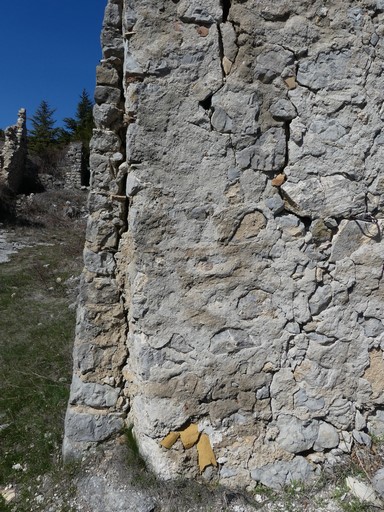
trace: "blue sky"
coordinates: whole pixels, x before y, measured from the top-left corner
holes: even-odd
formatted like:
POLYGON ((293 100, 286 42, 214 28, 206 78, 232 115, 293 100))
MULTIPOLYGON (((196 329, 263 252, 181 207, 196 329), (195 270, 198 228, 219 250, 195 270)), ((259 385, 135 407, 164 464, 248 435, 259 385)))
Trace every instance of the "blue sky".
POLYGON ((27 116, 31 117, 42 100, 46 100, 52 108, 57 108, 54 117, 60 127, 63 117, 73 117, 83 88, 87 90, 92 98, 95 85, 95 68, 101 57, 100 36, 103 15, 107 0, 2 0, 0 12, 0 46, 1 50, 0 95, 0 129, 16 123, 18 109, 22 107, 27 108, 27 116))

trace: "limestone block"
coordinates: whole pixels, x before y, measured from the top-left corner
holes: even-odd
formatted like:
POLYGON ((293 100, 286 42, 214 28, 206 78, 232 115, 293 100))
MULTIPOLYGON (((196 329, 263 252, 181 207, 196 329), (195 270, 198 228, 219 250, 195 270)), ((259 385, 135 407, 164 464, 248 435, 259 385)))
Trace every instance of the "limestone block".
POLYGON ((273 103, 269 109, 273 117, 277 119, 284 120, 290 120, 294 119, 297 115, 296 110, 292 103, 288 100, 283 99, 279 99, 277 102, 273 103))
POLYGON ((131 197, 135 195, 141 190, 145 187, 145 186, 134 173, 130 172, 127 177, 126 184, 126 196, 131 197))
POLYGON ((331 425, 325 422, 320 422, 319 425, 318 436, 315 442, 314 446, 314 450, 318 451, 322 451, 325 449, 331 449, 336 447, 339 443, 339 435, 336 429, 331 425))
POLYGON ((116 404, 120 390, 107 385, 102 385, 94 383, 87 383, 82 381, 78 376, 74 375, 73 378, 70 393, 70 404, 85 405, 96 408, 109 407, 114 407, 116 404))
POLYGON ((369 433, 378 437, 382 437, 384 434, 384 411, 380 409, 378 410, 377 410, 375 414, 369 416, 368 419, 368 427, 369 433))
POLYGON ((112 279, 103 277, 97 278, 92 275, 87 279, 82 279, 81 283, 82 295, 81 293, 82 299, 86 302, 94 304, 113 304, 119 302, 119 290, 115 279, 112 279))
POLYGON ((279 490, 291 482, 296 481, 307 481, 313 477, 314 468, 304 457, 298 456, 290 461, 280 461, 275 463, 271 463, 251 471, 251 475, 252 479, 274 489, 279 490))
MULTIPOLYGON (((378 470, 377 470, 373 476, 372 481, 372 485, 375 491, 383 498, 384 496, 384 469, 382 468, 378 470)), ((384 2, 383 4, 383 11, 384 9, 384 2)))
POLYGON ((114 58, 123 59, 124 53, 124 46, 123 41, 119 27, 107 26, 106 24, 103 28, 101 35, 101 41, 104 59, 114 58))
POLYGON ((332 301, 332 289, 330 285, 323 286, 319 286, 309 300, 309 307, 312 315, 317 315, 323 311, 332 301))
POLYGON ((118 87, 120 80, 119 75, 117 71, 108 61, 103 61, 96 69, 96 81, 97 85, 112 86, 118 87))
POLYGON ((96 86, 94 96, 96 104, 100 105, 106 103, 114 105, 119 105, 121 98, 121 92, 120 88, 101 85, 96 86))
POLYGON ((278 215, 280 213, 284 210, 284 202, 280 196, 280 195, 276 194, 272 197, 268 197, 265 201, 266 206, 272 211, 274 215, 278 215))
POLYGON ((366 447, 370 448, 372 444, 372 440, 370 436, 367 433, 358 431, 359 430, 354 429, 352 433, 354 439, 358 444, 368 446, 366 447))
POLYGON ((364 198, 357 183, 351 182, 342 176, 331 176, 323 178, 308 178, 304 181, 296 183, 291 182, 289 178, 281 187, 288 198, 296 204, 301 214, 315 218, 319 216, 332 217, 341 217, 361 214, 365 209, 364 198), (342 190, 343 196, 343 202, 340 202, 340 196, 342 190))
POLYGON ((118 241, 118 232, 113 222, 111 222, 110 218, 104 219, 93 216, 89 216, 87 224, 86 235, 87 247, 95 252, 112 250, 112 251, 116 249, 118 241))
POLYGON ((113 3, 109 2, 106 7, 104 15, 104 22, 103 20, 104 25, 118 28, 121 24, 122 14, 122 8, 120 4, 121 3, 113 3))
POLYGON ((224 133, 231 133, 233 129, 233 125, 232 120, 227 114, 224 110, 219 107, 216 107, 211 118, 211 122, 213 127, 218 131, 224 133))
POLYGON ((365 335, 369 337, 374 337, 374 338, 378 337, 382 334, 384 330, 384 326, 381 320, 379 320, 375 318, 369 318, 364 322, 363 326, 365 335))
POLYGON ((311 58, 305 60, 300 64, 297 76, 299 84, 310 88, 316 90, 324 88, 330 85, 331 81, 335 82, 339 82, 347 79, 351 68, 352 60, 352 52, 347 50, 342 52, 330 50, 332 51, 324 51, 316 55, 315 59, 311 58))
POLYGON ((372 485, 362 482, 358 479, 350 476, 346 478, 347 487, 351 490, 353 496, 365 503, 371 504, 375 507, 382 508, 382 500, 378 499, 374 489, 372 485))
POLYGON ((211 123, 216 130, 226 133, 233 133, 241 135, 255 135, 259 129, 259 125, 257 118, 260 111, 260 105, 256 89, 255 87, 251 85, 241 92, 231 83, 226 83, 212 98, 212 104, 213 114, 211 118, 211 123), (243 97, 246 96, 246 101, 243 97))
MULTIPOLYGON (((83 343, 74 347, 74 361, 75 359, 77 369, 83 374, 85 374, 95 369, 99 362, 99 358, 97 358, 96 351, 95 347, 89 343, 83 343)), ((83 337, 81 332, 78 332, 78 338, 83 337)), ((82 324, 82 331, 84 328, 84 324, 82 324)))
POLYGON ((243 169, 250 166, 255 170, 279 172, 283 169, 285 163, 286 149, 286 138, 283 130, 279 128, 272 128, 266 132, 256 141, 254 145, 247 148, 237 153, 236 158, 237 164, 243 169))
POLYGON ((310 21, 306 16, 300 15, 291 15, 284 25, 282 32, 283 41, 289 42, 289 48, 293 50, 296 55, 305 54, 308 47, 318 40, 320 36, 320 32, 316 24, 310 21))
POLYGON ((126 76, 133 75, 140 75, 144 73, 144 71, 142 67, 136 59, 130 52, 128 45, 126 45, 125 48, 124 68, 124 72, 126 76))
POLYGON ((96 274, 105 275, 113 275, 114 271, 115 271, 116 263, 111 253, 105 252, 96 253, 88 249, 84 249, 84 255, 83 253, 85 267, 86 267, 88 271, 93 272, 96 274))
POLYGON ((90 145, 90 149, 94 152, 91 158, 91 165, 93 164, 92 157, 100 161, 108 162, 108 157, 100 158, 97 154, 98 152, 103 153, 111 152, 113 153, 119 151, 121 148, 121 142, 120 138, 116 134, 111 131, 107 130, 94 130, 90 145))
POLYGON ((384 387, 384 365, 383 354, 380 349, 374 349, 369 352, 369 366, 365 369, 364 377, 370 384, 375 397, 382 395, 384 387))
POLYGON ((99 442, 106 439, 120 431, 123 427, 124 422, 119 414, 105 414, 105 415, 82 412, 69 408, 67 412, 65 420, 66 436, 71 442, 99 442))
POLYGON ((213 0, 207 0, 203 2, 200 0, 181 0, 177 9, 177 13, 181 20, 187 23, 198 23, 205 24, 220 23, 222 19, 222 8, 213 0))
POLYGON ((137 16, 135 11, 133 7, 129 5, 125 5, 125 7, 123 13, 123 29, 127 32, 132 30, 134 26, 137 21, 137 16))
POLYGON ((111 127, 118 127, 122 124, 123 118, 123 111, 119 109, 114 106, 107 103, 102 103, 104 104, 94 106, 93 111, 94 120, 96 128, 107 129, 111 127))
POLYGON ((293 53, 279 46, 267 46, 265 50, 256 58, 254 78, 267 84, 273 81, 276 77, 280 76, 286 67, 294 63, 294 57, 293 53))
POLYGON ((332 262, 339 261, 345 257, 348 257, 362 245, 370 243, 371 241, 375 241, 379 235, 379 228, 375 223, 356 220, 349 221, 347 220, 342 220, 340 224, 338 232, 333 240, 330 261, 332 262))
POLYGON ((329 410, 328 418, 329 422, 339 429, 343 429, 347 430, 353 424, 354 418, 354 408, 351 402, 344 398, 336 398, 332 403, 329 410))
POLYGON ((319 434, 319 423, 317 420, 307 421, 304 422, 299 420, 294 416, 280 415, 277 420, 277 425, 279 429, 279 433, 276 440, 282 448, 291 453, 299 453, 311 449, 318 438, 319 434))

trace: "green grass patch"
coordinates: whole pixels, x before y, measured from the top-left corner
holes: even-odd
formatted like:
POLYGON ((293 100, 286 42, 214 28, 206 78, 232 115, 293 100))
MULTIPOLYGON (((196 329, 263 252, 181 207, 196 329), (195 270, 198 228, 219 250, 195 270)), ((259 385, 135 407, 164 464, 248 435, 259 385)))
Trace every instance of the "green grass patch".
MULTIPOLYGON (((38 477, 54 470, 59 461, 63 431, 63 422, 67 403, 72 370, 71 354, 74 336, 75 310, 68 307, 73 300, 73 294, 69 294, 65 282, 70 276, 80 274, 82 266, 81 254, 82 237, 68 229, 64 232, 51 229, 32 232, 30 228, 28 235, 43 244, 24 248, 11 256, 11 261, 0 265, 0 460, 0 487, 11 484, 16 487, 18 496, 27 501, 26 496, 31 493, 38 477)), ((30 504, 20 502, 19 497, 16 508, 13 501, 8 505, 0 499, 0 511, 17 510, 21 512, 31 510, 30 504)))

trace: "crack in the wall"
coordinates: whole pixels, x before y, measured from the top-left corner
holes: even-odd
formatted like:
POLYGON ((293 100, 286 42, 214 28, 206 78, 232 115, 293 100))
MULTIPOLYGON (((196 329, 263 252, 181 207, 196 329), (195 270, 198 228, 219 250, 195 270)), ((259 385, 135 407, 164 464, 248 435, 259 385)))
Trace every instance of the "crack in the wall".
POLYGON ((225 23, 228 19, 231 7, 231 0, 220 0, 223 11, 223 23, 225 23))
POLYGON ((220 65, 223 79, 225 78, 226 74, 224 68, 223 62, 224 56, 224 51, 223 38, 221 28, 219 23, 217 24, 218 38, 219 53, 220 65))

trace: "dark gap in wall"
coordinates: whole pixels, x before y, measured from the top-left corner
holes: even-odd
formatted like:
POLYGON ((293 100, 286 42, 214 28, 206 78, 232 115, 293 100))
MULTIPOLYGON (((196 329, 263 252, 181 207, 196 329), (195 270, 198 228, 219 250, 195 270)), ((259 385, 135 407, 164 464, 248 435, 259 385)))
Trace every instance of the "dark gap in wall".
POLYGON ((200 101, 199 104, 201 106, 206 110, 210 110, 212 105, 212 96, 214 95, 210 95, 205 99, 200 101))
POLYGON ((89 160, 90 156, 89 152, 89 148, 86 148, 83 146, 81 157, 81 186, 89 186, 90 184, 90 167, 89 160))
POLYGON ((286 121, 283 126, 285 134, 286 144, 285 160, 284 165, 284 169, 288 166, 289 162, 289 149, 290 131, 290 127, 291 121, 286 121))
POLYGON ((308 216, 301 216, 300 219, 303 224, 304 224, 306 231, 309 231, 312 221, 312 218, 308 216))
POLYGON ((221 0, 221 3, 223 11, 223 22, 224 24, 227 20, 229 15, 229 13, 231 6, 231 0, 221 0))
POLYGON ((223 68, 224 49, 223 38, 223 37, 221 29, 220 24, 217 24, 218 34, 219 53, 220 55, 220 64, 222 72, 223 80, 225 76, 224 66, 223 68))

